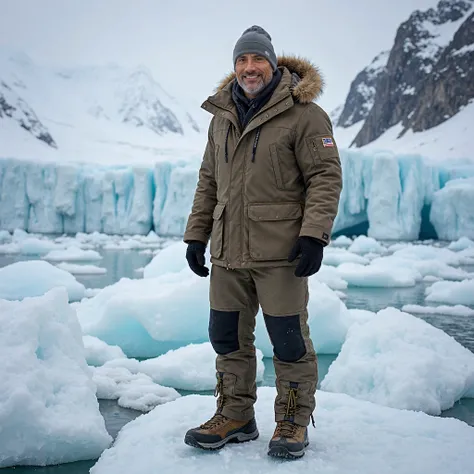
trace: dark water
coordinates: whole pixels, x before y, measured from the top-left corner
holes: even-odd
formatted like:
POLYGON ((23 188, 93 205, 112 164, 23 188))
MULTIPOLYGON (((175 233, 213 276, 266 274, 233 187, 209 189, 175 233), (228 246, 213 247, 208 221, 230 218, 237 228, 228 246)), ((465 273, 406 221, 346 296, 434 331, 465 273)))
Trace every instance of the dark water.
MULTIPOLYGON (((424 290, 429 284, 421 283, 414 287, 408 288, 350 288, 345 291, 347 297, 344 301, 348 308, 366 309, 372 311, 378 311, 389 306, 400 308, 406 304, 415 304, 424 305, 424 290)), ((126 251, 106 250, 101 252, 104 258, 95 265, 107 268, 108 272, 104 275, 79 275, 75 277, 88 288, 102 288, 117 281, 122 277, 133 278, 141 278, 141 273, 134 271, 144 266, 152 259, 152 255, 140 254, 137 250, 126 251)), ((443 330, 469 349, 474 352, 474 318, 437 315, 418 315, 431 324, 443 330)), ((100 411, 104 417, 108 432, 115 438, 119 430, 127 423, 142 413, 136 411, 119 407, 114 401, 100 400, 100 411)), ((5 468, 0 470, 1 474, 26 474, 34 472, 40 474, 86 474, 97 460, 92 460, 42 468, 38 467, 27 467, 5 468)), ((442 413, 442 417, 454 417, 474 426, 474 399, 463 399, 451 409, 442 413)), ((264 359, 265 371, 262 386, 275 386, 275 374, 271 359, 264 359)), ((330 355, 320 355, 318 360, 319 380, 323 379, 335 357, 330 355)), ((22 260, 28 260, 32 257, 0 255, 0 267, 22 260)), ((464 267, 467 271, 474 272, 474 267, 464 267)), ((180 391, 183 396, 191 392, 180 391)), ((212 391, 202 392, 211 395, 212 391)))
MULTIPOLYGON (((102 256, 102 260, 89 262, 76 262, 79 264, 90 264, 107 269, 107 273, 103 274, 81 275, 74 275, 77 280, 87 288, 103 288, 113 284, 124 277, 134 279, 142 278, 142 273, 135 271, 146 266, 152 259, 154 255, 142 254, 136 250, 98 250, 102 256)), ((4 255, 0 254, 0 268, 7 265, 20 261, 39 259, 40 257, 21 255, 4 255)))
MULTIPOLYGON (((344 301, 348 308, 366 309, 370 311, 377 312, 387 307, 391 306, 400 309, 407 304, 414 304, 425 306, 425 289, 433 283, 421 282, 414 287, 404 288, 349 288, 344 291, 347 297, 344 301)), ((431 314, 415 314, 414 316, 418 317, 447 333, 465 347, 474 352, 474 318, 470 317, 462 316, 431 314)), ((474 273, 474 266, 463 266, 462 268, 470 273, 474 273)))

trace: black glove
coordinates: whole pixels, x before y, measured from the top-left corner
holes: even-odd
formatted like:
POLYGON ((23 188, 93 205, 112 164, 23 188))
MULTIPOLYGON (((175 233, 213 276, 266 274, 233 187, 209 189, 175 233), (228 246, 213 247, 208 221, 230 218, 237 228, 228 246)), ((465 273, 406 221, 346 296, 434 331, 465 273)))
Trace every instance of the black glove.
POLYGON ((296 277, 308 277, 318 272, 321 266, 323 255, 323 244, 315 238, 307 236, 303 236, 298 238, 298 239, 291 251, 288 258, 288 262, 293 262, 301 252, 301 258, 296 268, 295 273, 296 277))
POLYGON ((190 241, 187 248, 186 255, 186 259, 191 270, 197 275, 201 277, 207 277, 209 273, 209 269, 205 265, 205 254, 206 246, 203 242, 199 241, 190 241))

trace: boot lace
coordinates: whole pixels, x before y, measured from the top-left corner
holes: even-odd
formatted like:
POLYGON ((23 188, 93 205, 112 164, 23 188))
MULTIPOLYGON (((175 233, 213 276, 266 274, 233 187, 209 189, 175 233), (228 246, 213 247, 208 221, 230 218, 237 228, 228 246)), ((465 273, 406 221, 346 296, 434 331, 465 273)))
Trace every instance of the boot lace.
POLYGON ((288 400, 286 412, 286 416, 289 417, 295 416, 297 405, 297 389, 293 388, 290 388, 288 396, 288 400))
POLYGON ((275 435, 279 437, 289 438, 293 438, 295 435, 298 428, 298 425, 289 421, 282 421, 277 423, 277 426, 275 435))
POLYGON ((226 400, 226 398, 224 394, 224 385, 223 374, 221 373, 217 373, 217 383, 215 388, 214 395, 215 397, 219 397, 218 400, 218 412, 222 411, 223 408, 226 400))
POLYGON ((212 418, 200 426, 201 429, 212 429, 219 426, 227 421, 228 419, 224 416, 220 414, 215 414, 212 418))

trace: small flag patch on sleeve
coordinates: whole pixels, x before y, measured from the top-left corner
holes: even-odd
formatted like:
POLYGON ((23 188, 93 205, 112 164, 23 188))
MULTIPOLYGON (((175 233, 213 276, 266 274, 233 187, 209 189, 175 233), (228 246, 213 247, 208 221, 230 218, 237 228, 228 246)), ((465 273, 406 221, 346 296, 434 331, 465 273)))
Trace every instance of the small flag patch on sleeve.
POLYGON ((323 147, 334 147, 334 143, 332 138, 330 137, 325 137, 321 139, 323 140, 322 141, 323 147))

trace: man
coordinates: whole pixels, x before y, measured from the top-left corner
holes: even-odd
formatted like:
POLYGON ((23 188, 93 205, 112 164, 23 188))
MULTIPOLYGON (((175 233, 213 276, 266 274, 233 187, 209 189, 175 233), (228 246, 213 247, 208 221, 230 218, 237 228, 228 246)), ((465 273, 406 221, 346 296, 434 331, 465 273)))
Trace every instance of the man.
POLYGON ((235 45, 233 56, 235 72, 224 79, 216 94, 208 98, 201 107, 214 115, 209 128, 208 141, 201 167, 193 205, 184 237, 188 245, 186 257, 191 268, 198 276, 206 277, 209 271, 205 264, 205 250, 210 237, 211 268, 209 337, 217 356, 217 410, 209 421, 187 432, 184 442, 203 449, 219 449, 229 441, 241 442, 257 439, 258 433, 254 413, 256 397, 256 363, 254 341, 255 318, 260 304, 274 351, 277 394, 274 407, 277 426, 269 445, 268 455, 290 458, 302 457, 308 442, 307 427, 314 411, 317 380, 317 362, 307 323, 308 277, 320 269, 324 246, 328 244, 342 186, 340 162, 330 120, 325 112, 311 101, 321 93, 322 81, 318 71, 306 60, 289 57, 276 58, 269 34, 262 27, 254 26, 245 31, 235 45))

